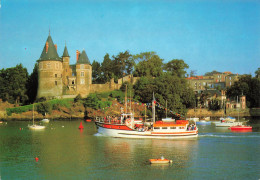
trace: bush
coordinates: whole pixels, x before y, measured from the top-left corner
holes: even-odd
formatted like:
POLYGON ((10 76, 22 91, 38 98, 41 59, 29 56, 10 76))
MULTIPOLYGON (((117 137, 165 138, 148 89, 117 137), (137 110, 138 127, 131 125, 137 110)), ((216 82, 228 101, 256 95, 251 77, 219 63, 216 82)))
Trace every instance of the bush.
POLYGON ((79 93, 74 99, 74 103, 81 102, 82 102, 83 99, 81 95, 79 93))
POLYGON ((33 109, 33 105, 25 105, 27 106, 23 106, 11 108, 7 108, 6 111, 8 116, 11 116, 13 112, 14 113, 17 113, 18 114, 29 111, 33 109))
POLYGON ((43 115, 47 114, 46 113, 50 114, 52 111, 52 105, 48 102, 44 102, 37 104, 36 107, 37 112, 42 114, 43 115))

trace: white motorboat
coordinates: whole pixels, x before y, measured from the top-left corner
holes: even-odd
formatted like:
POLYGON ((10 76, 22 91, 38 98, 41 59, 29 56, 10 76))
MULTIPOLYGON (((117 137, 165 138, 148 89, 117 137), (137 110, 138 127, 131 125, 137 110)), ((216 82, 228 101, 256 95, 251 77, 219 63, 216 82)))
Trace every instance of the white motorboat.
POLYGON ((49 123, 50 120, 46 118, 45 118, 41 121, 45 123, 49 123))

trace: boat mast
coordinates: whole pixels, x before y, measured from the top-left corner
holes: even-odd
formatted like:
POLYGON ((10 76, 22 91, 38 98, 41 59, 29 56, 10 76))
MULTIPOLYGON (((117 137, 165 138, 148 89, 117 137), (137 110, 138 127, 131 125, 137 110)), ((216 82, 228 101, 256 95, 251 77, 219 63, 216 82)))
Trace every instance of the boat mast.
POLYGON ((154 93, 153 91, 153 97, 152 106, 152 110, 153 118, 152 116, 153 122, 154 124, 155 122, 155 100, 154 93))
MULTIPOLYGON (((240 105, 239 103, 238 112, 238 123, 239 121, 239 111, 240 105)), ((238 105, 238 95, 237 97, 237 107, 238 105)))
POLYGON ((33 126, 34 124, 34 103, 33 105, 33 126))
POLYGON ((125 97, 125 113, 127 113, 127 84, 126 84, 125 97))
POLYGON ((166 119, 167 117, 167 99, 166 101, 166 119))

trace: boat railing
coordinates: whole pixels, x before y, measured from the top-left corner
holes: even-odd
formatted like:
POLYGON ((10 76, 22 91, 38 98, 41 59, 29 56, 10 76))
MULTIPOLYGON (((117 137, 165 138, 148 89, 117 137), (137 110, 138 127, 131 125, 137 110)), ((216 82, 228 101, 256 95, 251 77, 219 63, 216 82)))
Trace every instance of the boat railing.
POLYGON ((118 124, 122 124, 121 120, 119 118, 113 117, 96 117, 96 120, 94 121, 101 123, 118 124))

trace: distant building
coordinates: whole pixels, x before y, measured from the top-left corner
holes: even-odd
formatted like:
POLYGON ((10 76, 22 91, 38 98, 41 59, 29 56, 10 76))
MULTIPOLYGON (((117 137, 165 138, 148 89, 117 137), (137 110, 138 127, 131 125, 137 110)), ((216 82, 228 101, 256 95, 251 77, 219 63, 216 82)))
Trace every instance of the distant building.
POLYGON ((122 78, 118 80, 118 83, 114 83, 114 79, 113 79, 105 84, 92 84, 92 67, 88 57, 85 50, 81 52, 77 50, 76 53, 76 64, 70 65, 70 56, 68 52, 67 46, 64 47, 63 55, 60 58, 57 52, 57 45, 53 43, 53 41, 50 34, 49 34, 40 57, 37 61, 39 69, 38 70, 38 88, 37 97, 48 97, 46 98, 55 97, 74 97, 80 93, 83 97, 88 95, 90 93, 111 91, 120 88, 123 82, 127 81, 130 82, 134 82, 137 80, 132 76, 127 76, 122 78))
POLYGON ((218 73, 214 74, 211 76, 198 76, 185 78, 187 79, 190 86, 194 91, 199 92, 205 90, 211 89, 215 89, 218 87, 222 88, 220 89, 225 89, 228 87, 229 87, 234 84, 234 82, 238 80, 239 75, 237 74, 233 74, 230 72, 226 72, 222 73, 218 73))
MULTIPOLYGON (((204 107, 208 107, 209 102, 213 99, 216 99, 221 101, 221 107, 223 107, 226 96, 225 91, 227 87, 229 87, 234 84, 235 81, 238 81, 239 75, 237 74, 233 74, 230 72, 226 72, 222 73, 217 73, 213 74, 210 76, 200 76, 190 77, 186 78, 190 86, 197 94, 201 99, 203 99, 203 104, 202 100, 200 101, 202 104, 199 104, 204 107)), ((229 109, 232 106, 228 106, 229 109)))

